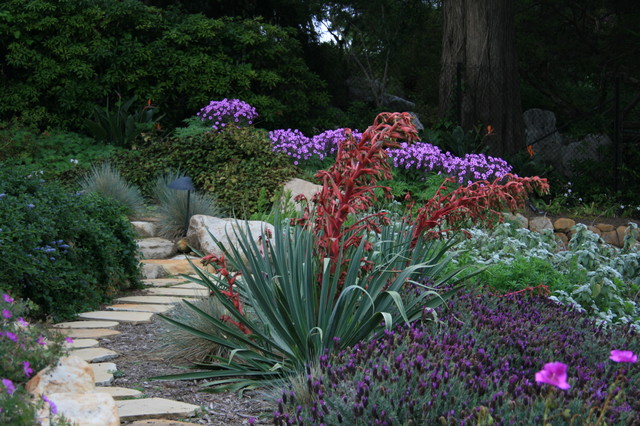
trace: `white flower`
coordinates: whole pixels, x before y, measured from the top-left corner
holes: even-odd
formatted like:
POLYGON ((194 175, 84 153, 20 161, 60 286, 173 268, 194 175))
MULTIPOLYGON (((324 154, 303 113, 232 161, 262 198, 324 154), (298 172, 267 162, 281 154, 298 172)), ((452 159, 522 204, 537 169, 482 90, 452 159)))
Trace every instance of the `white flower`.
POLYGON ((70 162, 74 164, 78 164, 80 162, 76 159, 72 159, 74 158, 70 159, 70 162))
POLYGON ((623 209, 626 207, 624 205, 620 205, 620 208, 623 209))

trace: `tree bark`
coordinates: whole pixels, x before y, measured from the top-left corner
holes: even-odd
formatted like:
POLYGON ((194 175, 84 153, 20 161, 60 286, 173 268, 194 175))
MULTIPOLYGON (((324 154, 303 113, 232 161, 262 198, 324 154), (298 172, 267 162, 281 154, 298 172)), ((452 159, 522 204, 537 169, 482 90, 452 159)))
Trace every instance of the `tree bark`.
POLYGON ((506 156, 513 154, 525 148, 524 130, 515 47, 515 30, 512 0, 443 0, 444 27, 443 32, 443 48, 441 60, 440 91, 440 112, 443 117, 456 117, 464 129, 469 130, 479 124, 492 127, 493 133, 487 136, 486 141, 493 155, 506 156))

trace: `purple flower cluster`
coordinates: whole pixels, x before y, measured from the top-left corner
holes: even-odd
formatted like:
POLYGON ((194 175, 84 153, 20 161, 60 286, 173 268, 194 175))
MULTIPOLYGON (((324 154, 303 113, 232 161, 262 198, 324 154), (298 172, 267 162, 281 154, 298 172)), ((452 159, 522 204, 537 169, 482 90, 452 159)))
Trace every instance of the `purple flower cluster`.
POLYGON ((400 148, 387 150, 396 168, 410 169, 418 171, 430 172, 435 171, 457 177, 458 182, 464 184, 470 184, 475 181, 482 180, 494 180, 512 172, 512 167, 502 159, 482 154, 467 154, 462 158, 453 155, 449 152, 443 153, 439 147, 425 142, 418 142, 414 144, 402 143, 400 148))
POLYGON ((206 106, 201 109, 196 115, 200 117, 203 121, 208 120, 212 122, 212 128, 217 131, 220 130, 230 124, 238 126, 245 123, 251 125, 258 116, 256 109, 247 103, 237 99, 228 99, 226 98, 220 101, 212 101, 206 106))
POLYGON ((496 424, 540 424, 545 414, 562 423, 567 408, 574 414, 594 413, 594 422, 600 414, 599 407, 607 406, 602 418, 608 424, 632 424, 640 420, 640 371, 634 363, 640 344, 637 332, 626 326, 606 330, 584 315, 540 297, 505 297, 471 294, 462 296, 446 309, 436 309, 441 323, 417 322, 409 326, 403 325, 333 355, 326 354, 319 358, 321 375, 307 377, 308 403, 302 405, 302 396, 289 392, 274 412, 275 424, 395 424, 399 423, 472 425, 491 417, 496 424), (545 382, 568 390, 556 396, 558 402, 550 410, 546 405, 547 389, 545 382), (614 357, 616 362, 607 362, 609 356, 614 357), (610 351, 611 347, 626 349, 610 351), (568 376, 566 365, 572 368, 568 376))
MULTIPOLYGON (((321 133, 310 138, 304 135, 300 130, 294 129, 280 129, 269 132, 269 136, 273 144, 273 151, 286 154, 294 159, 294 164, 298 165, 300 160, 305 161, 312 159, 314 156, 321 160, 325 158, 336 154, 339 144, 347 138, 344 127, 339 129, 328 130, 321 133)), ((356 139, 361 138, 361 134, 357 130, 352 133, 356 139)))

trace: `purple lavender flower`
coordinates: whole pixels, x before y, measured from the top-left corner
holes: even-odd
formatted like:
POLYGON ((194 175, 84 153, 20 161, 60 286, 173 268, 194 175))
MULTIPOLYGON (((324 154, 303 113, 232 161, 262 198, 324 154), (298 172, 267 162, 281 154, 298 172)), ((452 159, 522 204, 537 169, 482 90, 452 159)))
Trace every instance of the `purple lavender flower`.
POLYGON ((30 364, 28 361, 24 361, 23 364, 23 370, 26 377, 28 378, 33 374, 33 370, 30 366, 30 364))
POLYGON ((15 343, 19 342, 18 341, 18 338, 16 334, 12 333, 13 332, 6 331, 5 334, 5 336, 15 343))
POLYGON ((6 303, 10 303, 10 304, 14 302, 14 299, 7 294, 3 294, 3 299, 6 303))
POLYGON ((7 309, 3 309, 2 312, 2 317, 6 319, 8 319, 12 317, 12 313, 8 310, 7 309))
POLYGON ((197 114, 203 121, 208 120, 213 123, 212 128, 217 131, 220 130, 230 123, 237 126, 246 123, 250 126, 258 115, 254 107, 238 99, 228 99, 226 98, 220 101, 212 101, 206 106, 201 109, 197 114))
POLYGON ((52 401, 43 394, 42 397, 42 398, 45 402, 49 404, 51 411, 52 414, 57 414, 57 407, 53 401, 52 401))
POLYGON ((5 388, 6 392, 10 395, 12 395, 15 391, 16 390, 14 385, 12 381, 9 379, 2 379, 2 383, 5 388))

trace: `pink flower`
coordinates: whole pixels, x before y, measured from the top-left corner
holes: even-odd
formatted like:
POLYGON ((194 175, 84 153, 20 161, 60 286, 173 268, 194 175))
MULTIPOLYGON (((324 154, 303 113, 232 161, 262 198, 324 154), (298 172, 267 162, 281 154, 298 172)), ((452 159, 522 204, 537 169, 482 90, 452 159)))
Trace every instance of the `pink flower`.
POLYGON ((46 341, 43 335, 40 335, 38 339, 35 341, 40 345, 46 345, 46 341))
POLYGON ((6 337, 10 339, 11 340, 16 343, 18 342, 18 338, 17 338, 16 334, 15 334, 11 332, 6 331, 5 333, 6 337))
POLYGON ((65 340, 68 343, 73 343, 73 338, 69 337, 66 337, 65 340))
POLYGON ((535 374, 535 378, 536 382, 549 384, 564 390, 569 389, 570 386, 567 382, 567 365, 560 362, 546 363, 543 369, 535 374))
POLYGON ((12 317, 12 315, 10 311, 6 309, 3 309, 2 312, 2 317, 5 317, 3 318, 8 319, 12 317))
POLYGON ((631 351, 617 350, 613 350, 609 353, 611 353, 610 359, 615 362, 621 362, 636 363, 639 357, 631 351))
POLYGON ((6 303, 13 303, 14 299, 12 298, 7 294, 3 294, 3 298, 6 303))
POLYGON ((21 317, 19 317, 17 321, 18 325, 22 327, 26 327, 30 324, 21 317))
POLYGON ((2 383, 5 388, 7 393, 10 395, 12 395, 15 391, 15 386, 14 386, 12 381, 8 379, 2 379, 2 383))
POLYGON ((57 412, 57 408, 54 402, 52 401, 43 394, 42 395, 42 399, 47 403, 50 405, 51 412, 52 414, 56 414, 57 412))
POLYGON ((33 370, 30 366, 30 364, 28 361, 24 361, 23 364, 23 368, 25 376, 28 378, 33 374, 33 370))

